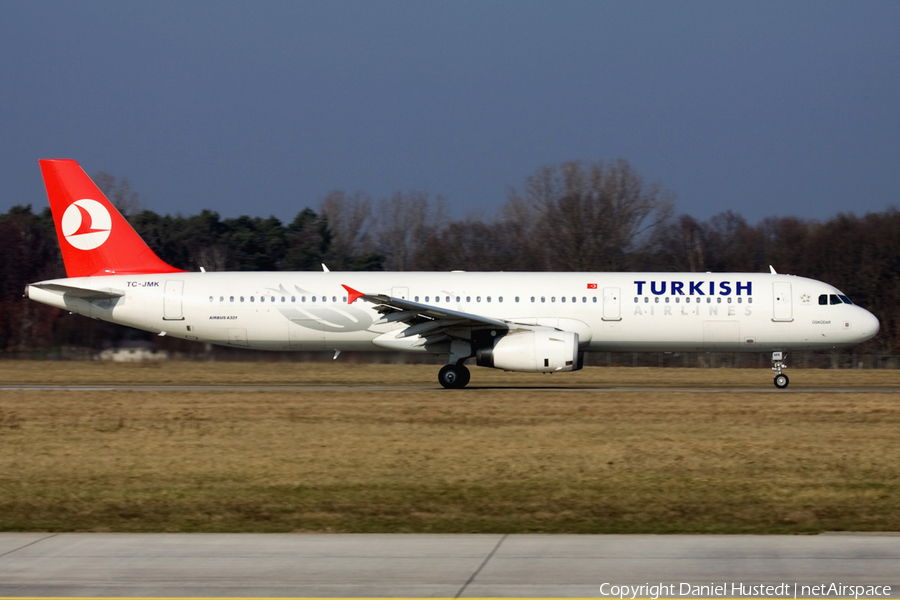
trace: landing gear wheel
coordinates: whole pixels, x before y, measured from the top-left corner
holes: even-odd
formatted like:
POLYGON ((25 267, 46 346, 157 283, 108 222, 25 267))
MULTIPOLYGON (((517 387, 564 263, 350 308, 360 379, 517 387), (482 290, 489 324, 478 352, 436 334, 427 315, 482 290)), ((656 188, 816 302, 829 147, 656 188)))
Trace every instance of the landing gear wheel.
POLYGON ((780 389, 783 389, 787 387, 789 383, 789 378, 783 374, 779 374, 775 376, 774 381, 775 386, 780 389))
POLYGON ((445 365, 440 371, 438 377, 438 381, 444 388, 451 389, 458 389, 463 387, 469 382, 470 374, 466 367, 462 365, 445 365))
POLYGON ((467 386, 470 381, 470 372, 466 366, 460 364, 457 368, 459 372, 460 382, 457 388, 463 388, 467 386))

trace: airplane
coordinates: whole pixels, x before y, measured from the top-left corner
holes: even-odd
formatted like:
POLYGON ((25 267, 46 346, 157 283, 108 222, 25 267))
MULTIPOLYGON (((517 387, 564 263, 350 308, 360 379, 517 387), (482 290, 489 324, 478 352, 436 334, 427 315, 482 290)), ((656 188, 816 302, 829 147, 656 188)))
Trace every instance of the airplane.
POLYGON ((24 292, 27 298, 81 315, 168 336, 232 347, 279 351, 346 351, 400 351, 446 355, 447 361, 437 376, 444 388, 464 388, 471 380, 465 361, 473 358, 478 366, 530 373, 570 372, 583 368, 585 352, 609 351, 720 352, 771 352, 775 387, 787 388, 785 353, 850 346, 871 339, 879 331, 879 320, 830 284, 802 277, 771 273, 556 272, 552 273, 496 272, 226 272, 186 272, 164 263, 147 245, 74 160, 58 159, 39 161, 68 277, 29 284, 24 292))

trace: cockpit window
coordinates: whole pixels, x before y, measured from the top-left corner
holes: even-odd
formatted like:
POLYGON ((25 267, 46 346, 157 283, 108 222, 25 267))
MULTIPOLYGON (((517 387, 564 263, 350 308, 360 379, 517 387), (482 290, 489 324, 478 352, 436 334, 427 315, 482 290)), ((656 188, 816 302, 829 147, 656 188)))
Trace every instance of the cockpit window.
POLYGON ((831 293, 830 298, 830 304, 833 305, 841 304, 842 303, 840 299, 837 295, 831 293))
POLYGON ((853 304, 851 300, 847 296, 843 295, 839 295, 839 297, 842 301, 843 303, 852 305, 853 304))
POLYGON ((819 296, 818 300, 818 304, 821 305, 827 305, 828 303, 828 296, 825 294, 823 294, 819 296))

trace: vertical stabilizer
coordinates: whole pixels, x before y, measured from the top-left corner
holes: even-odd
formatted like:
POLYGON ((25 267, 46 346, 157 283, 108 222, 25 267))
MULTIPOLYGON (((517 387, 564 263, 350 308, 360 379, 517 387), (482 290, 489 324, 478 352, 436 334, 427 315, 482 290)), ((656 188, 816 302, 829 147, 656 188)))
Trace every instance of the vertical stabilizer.
POLYGON ((82 169, 76 161, 64 159, 39 160, 50 204, 67 275, 71 277, 78 277, 121 274, 140 274, 182 272, 160 260, 82 169))

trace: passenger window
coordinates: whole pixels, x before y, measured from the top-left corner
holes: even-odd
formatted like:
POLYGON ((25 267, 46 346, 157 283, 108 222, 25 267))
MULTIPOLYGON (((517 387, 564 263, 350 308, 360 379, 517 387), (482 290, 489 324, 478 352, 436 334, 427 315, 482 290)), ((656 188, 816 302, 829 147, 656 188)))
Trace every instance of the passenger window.
POLYGON ((322 302, 327 302, 327 298, 328 297, 324 296, 321 298, 322 302))
POLYGON ((240 297, 240 302, 244 302, 245 300, 243 296, 240 297))
POLYGON ((561 297, 561 302, 565 303, 566 302, 566 298, 565 297, 561 297))
POLYGON ((489 296, 485 298, 488 303, 491 302, 491 297, 489 296))
POLYGON ((665 298, 665 302, 668 303, 670 302, 670 299, 667 295, 665 298))
POLYGON ((645 297, 644 300, 645 303, 649 303, 649 297, 645 297))
POLYGON ((255 296, 251 296, 250 299, 251 302, 255 302, 255 296))
POLYGON ((230 302, 234 302, 234 296, 230 296, 230 302))
POLYGON ((658 296, 654 297, 654 299, 655 303, 659 303, 660 300, 659 296, 658 296))
POLYGON ((214 302, 214 297, 212 296, 209 297, 209 302, 214 302))
POLYGON ((466 298, 466 302, 471 302, 471 297, 467 296, 466 298))
POLYGON ((477 298, 476 296, 476 301, 479 302, 481 302, 481 298, 479 295, 477 298))
POLYGON ((833 294, 831 295, 830 296, 830 304, 833 305, 841 304, 841 302, 837 295, 833 294))
POLYGON ((458 303, 460 302, 460 298, 458 295, 456 298, 456 302, 458 303))
POLYGON ((270 296, 270 301, 274 303, 276 299, 275 298, 273 295, 271 298, 270 296))
POLYGON ((680 297, 676 296, 675 298, 675 302, 678 303, 680 303, 680 297))
POLYGON ((224 302, 224 296, 220 296, 220 297, 219 301, 222 302, 224 302))
POLYGON ((428 303, 430 302, 430 297, 428 296, 425 297, 425 302, 428 303))
POLYGON ((546 298, 545 297, 541 297, 541 301, 543 304, 546 300, 546 298))
POLYGON ((722 298, 720 297, 717 298, 717 303, 722 303, 722 298))
POLYGON ((520 297, 518 296, 515 297, 515 301, 517 304, 520 300, 520 297))
POLYGON ((828 304, 828 300, 827 295, 823 294, 819 296, 818 300, 818 304, 821 305, 826 305, 828 304))
POLYGON ((556 299, 555 297, 551 297, 551 302, 554 302, 555 304, 556 299))
POLYGON ((503 301, 503 297, 501 296, 499 297, 498 298, 498 302, 502 303, 503 301))
POLYGON ((347 302, 347 296, 343 296, 342 298, 342 302, 347 302))
POLYGON ((291 297, 291 302, 294 303, 296 303, 296 297, 294 296, 291 297))
POLYGON ((753 299, 752 297, 751 297, 749 298, 748 299, 748 303, 751 303, 752 305, 753 299))
POLYGON ((419 302, 419 296, 415 296, 414 299, 415 302, 419 302))
POLYGON ((311 300, 312 302, 316 302, 316 298, 315 296, 311 296, 311 300))
POLYGON ((573 303, 577 302, 577 298, 576 297, 572 297, 572 301, 573 303))
POLYGON ((301 297, 301 302, 304 303, 306 302, 306 297, 304 296, 301 297))
POLYGON ((595 295, 593 298, 593 302, 595 303, 597 302, 597 298, 595 295))
POLYGON ((732 303, 732 298, 730 297, 728 297, 727 300, 728 303, 732 303))
POLYGON ((450 298, 448 295, 446 298, 446 302, 450 303, 448 302, 450 302, 450 298))
POLYGON ((586 303, 587 302, 587 298, 585 297, 583 297, 582 300, 583 303, 586 303))
MULTIPOLYGON (((264 302, 265 302, 265 297, 263 296, 261 296, 261 300, 259 301, 264 302)), ((253 301, 252 299, 251 297, 251 301, 253 301)))
POLYGON ((635 303, 638 303, 639 302, 639 298, 637 297, 635 297, 634 300, 635 303))

